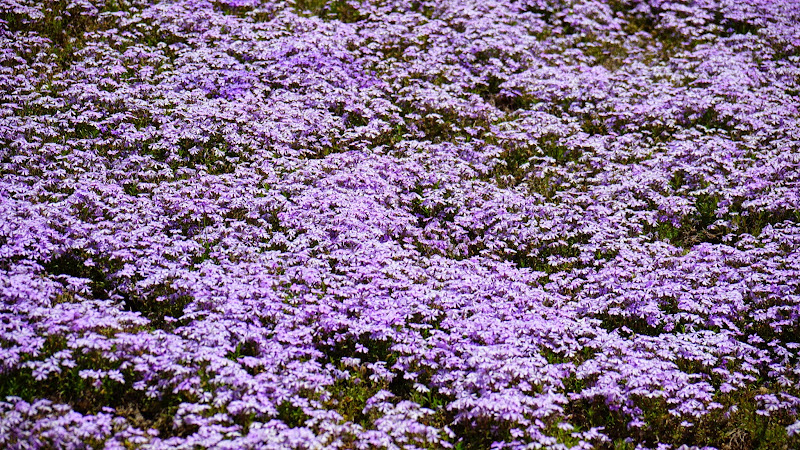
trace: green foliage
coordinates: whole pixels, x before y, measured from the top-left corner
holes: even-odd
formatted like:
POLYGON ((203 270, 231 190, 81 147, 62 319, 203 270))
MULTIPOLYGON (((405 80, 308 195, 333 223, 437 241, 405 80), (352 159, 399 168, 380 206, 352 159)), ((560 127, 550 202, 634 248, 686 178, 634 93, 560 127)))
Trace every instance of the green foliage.
POLYGON ((487 418, 483 418, 469 422, 461 422, 449 426, 455 435, 456 448, 467 450, 483 450, 491 448, 493 443, 507 441, 511 440, 511 426, 508 422, 491 420, 487 418))
MULTIPOLYGON (((514 95, 502 92, 501 85, 506 81, 494 75, 490 74, 484 84, 480 85, 478 89, 474 89, 469 91, 478 95, 488 103, 494 106, 507 114, 511 114, 519 110, 528 109, 537 101, 532 95, 524 94, 514 95)), ((476 60, 483 56, 487 61, 489 56, 484 53, 476 54, 476 60)))
POLYGON ((186 323, 181 319, 185 307, 193 300, 190 296, 181 294, 176 292, 167 286, 163 286, 156 292, 146 297, 142 297, 126 293, 122 293, 124 308, 129 311, 139 312, 142 316, 150 320, 149 327, 152 329, 171 330, 186 323))
MULTIPOLYGON (((24 33, 35 33, 48 39, 52 42, 51 51, 61 66, 65 67, 72 63, 75 51, 83 47, 85 34, 103 28, 103 23, 98 18, 83 11, 75 4, 66 0, 48 0, 39 4, 43 17, 34 20, 27 16, 18 14, 8 10, 0 13, 0 20, 4 20, 9 31, 24 33)), ((108 2, 100 12, 109 12, 116 11, 120 6, 115 2, 108 2)))
POLYGON ((567 411, 571 423, 579 429, 588 429, 592 427, 604 427, 604 432, 613 440, 598 448, 609 449, 630 448, 627 439, 653 446, 660 442, 678 446, 684 445, 702 447, 706 446, 730 450, 771 449, 789 449, 798 443, 798 439, 788 437, 785 428, 794 421, 789 413, 774 413, 768 417, 755 413, 759 408, 755 395, 770 392, 762 387, 760 391, 752 390, 735 391, 728 394, 717 393, 715 400, 723 406, 691 421, 692 425, 688 425, 668 412, 671 407, 663 399, 638 397, 635 404, 642 409, 645 425, 640 428, 630 428, 626 425, 630 419, 623 416, 618 409, 610 407, 603 399, 584 400, 569 403, 567 411))
MULTIPOLYGON (((100 380, 80 377, 81 370, 116 370, 120 368, 120 361, 113 361, 103 357, 98 351, 73 353, 74 367, 61 367, 60 372, 49 375, 46 380, 37 380, 29 369, 17 370, 0 377, 0 399, 10 396, 15 396, 29 402, 39 399, 47 399, 57 403, 70 405, 74 410, 83 414, 96 414, 106 407, 114 409, 116 414, 126 418, 134 426, 144 429, 157 429, 162 437, 189 434, 196 428, 192 426, 173 427, 173 418, 180 403, 192 400, 181 394, 168 393, 155 398, 147 396, 144 392, 133 388, 131 382, 127 381, 134 378, 131 367, 120 371, 126 381, 121 382, 111 379, 107 376, 100 380)), ((49 336, 36 358, 29 355, 23 358, 22 363, 33 360, 44 360, 57 352, 67 350, 67 340, 59 336, 49 336)))
MULTIPOLYGON (((445 409, 453 399, 441 393, 435 386, 425 393, 414 389, 414 381, 405 378, 402 373, 395 372, 391 380, 372 377, 373 373, 367 368, 367 363, 384 362, 387 368, 391 367, 399 356, 391 350, 392 342, 372 339, 364 334, 356 340, 346 340, 334 347, 327 347, 326 354, 340 369, 348 372, 349 376, 337 379, 328 389, 330 396, 326 405, 340 413, 345 420, 358 424, 367 429, 373 428, 373 423, 378 417, 375 412, 364 412, 368 400, 382 390, 390 391, 399 401, 408 400, 434 412, 423 421, 427 425, 439 427, 449 426, 453 421, 453 415, 445 409), (355 367, 341 363, 343 357, 358 357, 363 362, 355 367), (367 354, 355 352, 356 342, 367 349, 367 354)), ((425 368, 418 367, 413 370, 417 375, 417 381, 429 386, 430 374, 425 368)))
POLYGON ((529 172, 525 177, 525 181, 530 192, 539 194, 547 201, 551 202, 556 200, 556 195, 562 188, 562 179, 555 171, 550 170, 542 172, 541 176, 535 176, 529 172))
MULTIPOLYGON (((191 297, 176 291, 167 285, 162 285, 145 297, 124 291, 120 293, 125 310, 138 312, 151 321, 150 327, 154 329, 170 329, 180 325, 180 321, 172 320, 181 318, 185 306, 192 301, 191 297)), ((74 250, 65 252, 41 264, 46 273, 56 276, 63 275, 90 280, 91 295, 98 299, 107 299, 116 286, 112 282, 109 275, 114 273, 120 268, 108 261, 98 258, 94 265, 88 266, 84 263, 88 258, 86 251, 74 250)))
POLYGON ((234 361, 238 360, 241 357, 255 357, 259 355, 260 351, 259 345, 256 341, 248 339, 238 343, 234 351, 228 355, 228 358, 234 361))
POLYGON ((368 400, 377 394, 379 391, 388 387, 388 383, 384 382, 376 382, 369 379, 366 368, 360 368, 347 379, 339 379, 333 385, 329 387, 331 398, 326 406, 330 407, 339 413, 346 420, 360 425, 366 428, 371 428, 371 421, 369 415, 364 413, 365 408, 368 400))
POLYGON ((575 244, 579 243, 585 237, 572 237, 563 241, 551 242, 543 245, 536 249, 524 250, 519 251, 510 258, 518 267, 525 268, 530 268, 536 271, 551 274, 563 271, 567 271, 585 266, 586 265, 577 259, 580 255, 580 250, 575 244), (566 260, 557 262, 551 261, 551 257, 566 260))
MULTIPOLYGON (((740 234, 747 234, 758 237, 766 226, 778 224, 787 221, 800 222, 800 211, 788 209, 773 211, 763 209, 753 210, 744 210, 739 202, 729 205, 726 212, 718 217, 717 213, 720 209, 720 196, 703 193, 694 195, 694 210, 692 214, 682 219, 679 225, 675 225, 670 221, 663 221, 646 231, 652 233, 659 239, 665 240, 679 247, 689 248, 699 243, 704 242, 716 244, 721 243, 723 235, 729 233, 740 234), (720 226, 713 225, 720 219, 724 225, 720 226)), ((670 186, 676 191, 682 189, 688 182, 680 172, 676 172, 670 182, 670 186)))
MULTIPOLYGON (((718 230, 714 230, 712 226, 718 219, 717 214, 719 203, 719 196, 706 194, 696 194, 694 198, 694 210, 692 214, 683 218, 677 227, 672 221, 662 221, 645 231, 654 234, 657 238, 671 243, 675 246, 689 248, 702 242, 721 243, 722 236, 718 230)), ((680 175, 676 175, 670 184, 677 185, 683 182, 680 175)))
POLYGON ((108 298, 108 294, 110 287, 107 277, 110 268, 99 264, 88 266, 84 263, 89 257, 88 253, 82 250, 71 250, 62 253, 41 264, 45 272, 54 276, 63 275, 90 280, 90 287, 93 298, 108 298))
POLYGON ((770 211, 761 209, 755 211, 739 212, 731 216, 731 223, 733 228, 740 233, 746 233, 757 237, 767 225, 775 225, 787 221, 791 221, 796 223, 800 223, 800 211, 796 210, 786 210, 770 211))
MULTIPOLYGON (((560 352, 557 352, 549 348, 545 347, 540 348, 540 354, 545 357, 549 364, 571 364, 578 365, 593 358, 597 354, 597 350, 587 346, 582 348, 575 355, 566 355, 560 352)), ((568 389, 568 392, 579 392, 577 391, 572 391, 568 389)), ((572 380, 577 382, 580 380, 572 380)))
POLYGON ((278 414, 277 418, 283 422, 288 426, 294 428, 304 426, 306 421, 310 418, 302 409, 303 408, 294 405, 288 400, 280 404, 277 409, 278 410, 278 414))
POLYGON ((351 5, 352 0, 294 0, 294 9, 298 14, 312 16, 317 16, 323 19, 330 20, 337 20, 346 23, 351 23, 359 21, 363 18, 357 9, 351 5))

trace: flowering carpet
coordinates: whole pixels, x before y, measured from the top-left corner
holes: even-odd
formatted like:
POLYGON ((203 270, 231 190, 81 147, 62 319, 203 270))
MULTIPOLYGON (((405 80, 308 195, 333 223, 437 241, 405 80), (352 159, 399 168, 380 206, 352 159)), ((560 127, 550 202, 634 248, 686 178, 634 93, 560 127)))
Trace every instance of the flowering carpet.
POLYGON ((443 448, 800 449, 800 2, 795 0, 0 0, 0 448, 443 448))

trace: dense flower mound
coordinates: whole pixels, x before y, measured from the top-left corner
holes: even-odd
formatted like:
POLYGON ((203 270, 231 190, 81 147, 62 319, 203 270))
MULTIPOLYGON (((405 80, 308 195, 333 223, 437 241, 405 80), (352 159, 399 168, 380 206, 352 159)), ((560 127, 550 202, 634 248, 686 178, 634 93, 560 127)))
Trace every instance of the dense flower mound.
POLYGON ((0 0, 0 448, 451 448, 800 449, 800 4, 795 0, 347 0, 0 0))

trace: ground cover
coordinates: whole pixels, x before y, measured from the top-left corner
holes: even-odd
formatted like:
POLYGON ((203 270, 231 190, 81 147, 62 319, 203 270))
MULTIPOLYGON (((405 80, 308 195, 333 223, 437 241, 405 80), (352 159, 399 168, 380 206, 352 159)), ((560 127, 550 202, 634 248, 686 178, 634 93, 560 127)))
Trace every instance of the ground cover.
POLYGON ((787 449, 800 447, 800 28, 798 1, 476 0, 174 0, 159 2, 134 0, 0 1, 0 448, 430 448, 787 449))

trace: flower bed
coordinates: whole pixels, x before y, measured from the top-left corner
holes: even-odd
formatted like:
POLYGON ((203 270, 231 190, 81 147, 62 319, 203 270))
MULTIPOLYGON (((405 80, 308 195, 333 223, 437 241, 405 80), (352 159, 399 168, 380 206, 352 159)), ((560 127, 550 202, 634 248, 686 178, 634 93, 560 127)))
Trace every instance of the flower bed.
POLYGON ((0 448, 650 448, 786 449, 800 447, 800 23, 797 0, 684 1, 590 0, 309 0, 279 1, 1 0, 0 19, 0 448))

